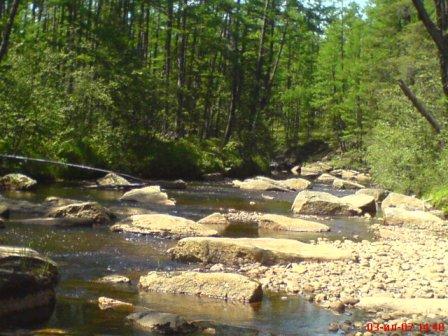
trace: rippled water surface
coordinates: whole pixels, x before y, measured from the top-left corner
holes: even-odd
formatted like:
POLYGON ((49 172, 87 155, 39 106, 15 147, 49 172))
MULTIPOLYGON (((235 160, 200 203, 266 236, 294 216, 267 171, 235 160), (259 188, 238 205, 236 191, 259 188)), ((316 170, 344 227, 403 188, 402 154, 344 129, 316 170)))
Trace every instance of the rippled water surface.
MULTIPOLYGON (((99 296, 108 296, 160 311, 176 313, 193 320, 211 320, 223 324, 218 330, 221 335, 238 335, 246 333, 233 327, 247 327, 247 335, 329 335, 327 329, 330 322, 351 319, 355 316, 335 315, 297 297, 268 293, 260 304, 252 305, 178 295, 138 293, 135 286, 140 275, 151 270, 189 269, 196 266, 169 261, 165 251, 173 245, 174 241, 111 232, 106 228, 57 229, 45 227, 19 225, 6 222, 6 229, 0 230, 0 244, 28 246, 53 258, 60 266, 61 281, 58 287, 58 300, 52 319, 43 327, 64 329, 79 335, 105 334, 110 335, 139 335, 143 332, 134 329, 125 322, 126 311, 100 311, 95 302, 99 296), (132 279, 132 285, 106 285, 93 282, 96 278, 115 273, 127 275, 132 279)), ((290 208, 296 192, 249 192, 238 190, 225 184, 193 183, 185 190, 168 190, 169 196, 176 199, 177 205, 173 208, 153 206, 147 209, 185 217, 197 220, 211 213, 231 209, 291 215, 290 208)), ((225 237, 271 237, 296 239, 306 241, 324 236, 333 239, 356 236, 356 239, 371 239, 367 228, 372 222, 364 219, 341 218, 337 219, 314 219, 331 226, 331 233, 301 233, 262 231, 254 228, 233 227, 222 232, 225 237)), ((5 197, 40 203, 48 196, 56 196, 82 200, 95 200, 106 206, 121 207, 136 206, 117 201, 123 192, 115 190, 99 190, 79 185, 54 184, 40 186, 33 192, 4 193, 5 197)), ((315 189, 327 191, 327 187, 318 185, 315 189)))

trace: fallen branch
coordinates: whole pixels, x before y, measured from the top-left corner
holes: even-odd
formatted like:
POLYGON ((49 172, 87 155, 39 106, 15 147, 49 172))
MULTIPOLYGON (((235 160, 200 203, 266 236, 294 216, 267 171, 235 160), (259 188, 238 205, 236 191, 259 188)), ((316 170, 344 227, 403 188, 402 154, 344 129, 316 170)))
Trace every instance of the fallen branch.
POLYGON ((438 121, 436 119, 426 108, 415 95, 411 90, 404 82, 404 81, 400 79, 399 78, 398 83, 400 87, 403 92, 412 103, 413 105, 417 110, 430 124, 434 130, 437 134, 441 132, 442 128, 438 121))
POLYGON ((126 174, 114 172, 110 170, 102 169, 83 165, 67 163, 53 160, 40 159, 36 158, 32 158, 21 156, 16 155, 0 154, 0 157, 3 158, 12 159, 22 161, 28 161, 52 164, 86 170, 107 173, 114 173, 123 177, 124 177, 146 183, 147 181, 143 179, 133 176, 126 174))

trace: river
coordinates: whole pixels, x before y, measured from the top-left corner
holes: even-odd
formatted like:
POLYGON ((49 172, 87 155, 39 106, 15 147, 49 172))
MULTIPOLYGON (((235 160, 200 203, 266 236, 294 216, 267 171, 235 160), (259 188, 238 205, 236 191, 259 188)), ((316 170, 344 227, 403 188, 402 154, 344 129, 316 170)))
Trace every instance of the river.
MULTIPOLYGON (((175 241, 111 232, 106 228, 85 228, 59 229, 37 226, 28 226, 6 222, 6 229, 0 231, 0 244, 30 247, 50 257, 59 264, 61 277, 57 290, 57 302, 53 317, 42 327, 64 329, 69 333, 77 335, 105 334, 110 335, 145 335, 125 322, 125 312, 98 309, 96 300, 100 296, 108 296, 160 311, 176 313, 192 320, 211 320, 219 324, 218 331, 219 335, 332 335, 328 330, 329 323, 362 318, 360 312, 354 310, 338 316, 296 296, 268 292, 261 303, 256 305, 228 303, 222 301, 178 295, 160 294, 139 294, 135 286, 140 275, 152 270, 188 269, 197 266, 173 262, 167 257, 166 250, 174 245, 175 241), (122 274, 130 277, 133 285, 115 285, 95 283, 95 279, 110 274, 122 274)), ((177 200, 177 206, 170 208, 155 206, 146 206, 151 210, 172 214, 196 220, 214 212, 230 209, 265 212, 289 215, 292 202, 297 192, 246 192, 222 183, 189 183, 187 190, 168 190, 168 196, 177 200), (274 198, 269 200, 266 196, 274 198)), ((355 236, 359 239, 371 239, 368 228, 371 222, 360 217, 317 220, 330 226, 332 231, 325 233, 302 233, 259 231, 255 229, 238 227, 220 233, 230 237, 272 237, 297 239, 303 241, 324 237, 335 239, 355 236)), ((135 205, 117 201, 123 192, 118 190, 104 190, 87 187, 85 183, 56 183, 38 186, 33 192, 4 192, 5 197, 41 203, 48 195, 83 200, 97 201, 106 206, 130 207, 135 205)), ((348 193, 317 184, 313 189, 327 191, 339 195, 348 193)))

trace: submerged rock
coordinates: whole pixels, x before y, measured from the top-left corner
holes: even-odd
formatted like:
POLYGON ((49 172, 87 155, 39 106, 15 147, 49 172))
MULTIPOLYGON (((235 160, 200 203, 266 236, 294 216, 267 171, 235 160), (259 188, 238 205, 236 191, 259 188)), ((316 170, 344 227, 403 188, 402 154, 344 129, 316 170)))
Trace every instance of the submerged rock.
POLYGON ((126 317, 126 319, 132 322, 137 328, 161 334, 172 335, 187 335, 196 332, 198 328, 195 323, 191 323, 187 321, 182 317, 174 314, 168 313, 149 311, 140 312, 134 313, 126 317))
POLYGON ((270 230, 283 231, 306 232, 323 232, 331 230, 327 225, 311 221, 298 218, 293 218, 285 216, 272 214, 261 214, 259 222, 259 228, 270 230))
POLYGON ((261 229, 279 231, 311 232, 319 232, 330 231, 329 227, 323 224, 298 218, 293 218, 285 216, 272 214, 264 214, 240 211, 241 212, 232 212, 224 214, 218 213, 214 213, 198 221, 198 223, 206 225, 215 225, 227 227, 234 225, 243 225, 256 226, 261 229))
POLYGON ((178 180, 170 181, 160 181, 160 186, 165 189, 169 189, 182 190, 187 188, 187 182, 181 179, 176 179, 178 180))
POLYGON ((377 202, 382 202, 386 197, 388 192, 384 189, 378 188, 364 188, 356 191, 355 195, 363 195, 372 196, 375 200, 377 202))
POLYGON ((96 280, 96 282, 103 283, 122 284, 128 284, 130 283, 130 279, 128 277, 121 275, 108 275, 96 280))
POLYGON ((307 190, 299 193, 296 197, 292 206, 292 211, 296 213, 307 215, 317 215, 330 216, 334 215, 349 216, 359 215, 363 212, 359 208, 355 208, 350 205, 339 198, 326 192, 308 191, 307 190))
POLYGON ((13 173, 15 174, 9 174, 4 176, 0 178, 0 189, 25 190, 28 190, 34 187, 37 183, 37 181, 25 175, 17 173, 13 173))
POLYGON ((0 325, 5 326, 26 326, 30 324, 45 322, 51 315, 54 308, 55 300, 55 293, 54 288, 58 281, 58 272, 56 264, 51 260, 43 256, 37 252, 29 248, 0 246, 0 325))
POLYGON ((48 206, 57 207, 73 204, 78 203, 82 203, 82 201, 80 200, 71 199, 58 197, 52 196, 50 196, 45 198, 45 204, 46 202, 48 206))
POLYGON ((313 245, 304 243, 294 240, 286 239, 264 238, 210 238, 194 237, 181 239, 175 247, 171 248, 169 252, 173 259, 187 261, 197 261, 209 263, 218 263, 234 265, 257 262, 268 265, 279 263, 295 262, 305 260, 319 261, 353 259, 352 251, 339 249, 325 244, 313 245))
POLYGON ((133 305, 130 303, 102 296, 98 298, 98 305, 101 310, 116 309, 126 309, 130 310, 133 309, 133 305))
POLYGON ((151 203, 170 206, 174 206, 175 202, 169 199, 167 194, 161 191, 160 186, 150 186, 142 188, 133 189, 125 193, 119 200, 126 201, 133 201, 145 203, 151 203))
POLYGON ((251 302, 261 301, 263 294, 261 286, 258 282, 251 280, 247 277, 239 274, 215 272, 213 273, 205 273, 185 271, 186 272, 150 272, 146 275, 141 277, 139 283, 139 288, 142 290, 156 292, 203 296, 214 298, 234 301, 251 302))
POLYGON ((408 210, 419 210, 424 211, 429 210, 433 207, 431 204, 423 200, 414 197, 392 192, 384 199, 381 206, 383 210, 387 208, 392 207, 402 208, 408 210))
POLYGON ((107 210, 107 209, 96 202, 85 202, 83 203, 76 203, 54 208, 50 210, 47 214, 48 217, 61 218, 78 218, 88 220, 92 220, 96 224, 109 224, 113 218, 112 213, 107 210))
POLYGON ((105 176, 97 180, 97 184, 100 186, 105 187, 116 187, 127 186, 132 185, 128 180, 121 176, 111 172, 112 173, 109 173, 105 176))
POLYGON ((17 219, 11 220, 11 222, 26 225, 35 225, 57 227, 66 227, 64 228, 73 227, 88 227, 96 224, 95 219, 93 218, 75 218, 77 217, 71 218, 72 217, 64 218, 55 218, 49 217, 47 218, 39 218, 17 219))
POLYGON ((341 201, 347 203, 354 208, 356 208, 361 209, 362 213, 367 213, 373 216, 376 214, 376 203, 374 197, 368 195, 358 194, 352 194, 354 195, 349 195, 341 198, 341 201))
POLYGON ((219 233, 215 230, 210 229, 203 225, 196 223, 193 221, 185 218, 163 214, 149 214, 147 215, 138 215, 132 216, 122 222, 116 224, 111 227, 112 231, 128 232, 133 233, 153 235, 157 236, 177 239, 182 237, 195 236, 215 236, 219 233))

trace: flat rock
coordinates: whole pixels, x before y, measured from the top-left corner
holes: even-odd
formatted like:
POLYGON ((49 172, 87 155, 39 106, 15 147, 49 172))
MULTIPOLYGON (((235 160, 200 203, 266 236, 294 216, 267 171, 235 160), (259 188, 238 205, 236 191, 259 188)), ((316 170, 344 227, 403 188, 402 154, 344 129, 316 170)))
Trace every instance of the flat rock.
POLYGON ((130 303, 110 298, 106 297, 99 297, 98 300, 98 305, 101 310, 116 309, 132 309, 133 307, 134 306, 130 303))
POLYGON ((209 263, 219 263, 231 265, 257 262, 268 265, 279 263, 295 262, 306 260, 319 261, 353 259, 352 251, 340 249, 325 244, 313 245, 304 243, 294 240, 286 239, 264 238, 211 238, 193 237, 191 238, 185 238, 179 241, 176 246, 169 250, 173 259, 187 261, 199 261, 209 263))
POLYGON ((337 178, 335 178, 332 185, 333 185, 334 188, 339 189, 360 189, 364 188, 364 186, 360 184, 355 182, 337 178))
POLYGON ((4 176, 0 178, 0 189, 25 190, 28 190, 34 187, 37 183, 37 181, 25 175, 17 173, 13 173, 15 174, 9 174, 4 176))
POLYGON ((206 225, 216 225, 226 227, 224 228, 234 225, 242 225, 255 226, 261 229, 279 231, 311 232, 321 232, 330 231, 329 227, 323 224, 298 218, 294 218, 275 214, 265 214, 250 212, 238 211, 240 212, 232 212, 224 214, 218 213, 214 213, 198 221, 198 223, 206 225))
POLYGON ((316 180, 317 182, 327 184, 332 184, 336 177, 327 173, 322 173, 316 180))
POLYGON ((161 191, 160 186, 150 186, 142 188, 133 189, 125 193, 119 200, 126 201, 132 201, 146 203, 151 203, 170 206, 174 206, 175 204, 174 200, 169 199, 167 194, 161 191))
POLYGON ((148 214, 146 215, 134 215, 123 221, 112 226, 111 229, 113 231, 128 232, 132 233, 154 235, 154 236, 178 239, 176 238, 195 236, 214 236, 218 235, 218 232, 203 225, 185 218, 163 214, 148 214))
POLYGON ((293 218, 285 216, 273 214, 261 214, 259 222, 259 228, 269 230, 282 231, 305 232, 323 232, 330 231, 330 229, 327 225, 299 218, 293 218))
POLYGON ((358 208, 361 209, 362 213, 367 213, 373 216, 376 214, 376 203, 374 197, 368 195, 358 194, 352 194, 354 195, 349 195, 341 198, 341 201, 347 203, 354 208, 358 208))
POLYGON ((276 180, 276 183, 279 183, 281 186, 291 190, 297 191, 302 190, 308 189, 311 187, 312 183, 309 181, 303 178, 289 178, 291 179, 280 180, 276 180))
POLYGON ((186 272, 150 272, 146 275, 141 277, 138 285, 141 290, 155 292, 179 294, 202 296, 233 301, 252 302, 261 301, 263 294, 261 284, 243 275, 238 274, 217 272, 209 273, 205 273, 185 271, 186 272))
POLYGON ((110 172, 112 173, 109 173, 105 176, 97 180, 97 184, 100 186, 105 187, 119 187, 132 185, 128 180, 121 176, 117 174, 110 172))
POLYGON ((107 210, 107 209, 96 202, 85 202, 83 203, 76 203, 54 208, 50 210, 47 214, 48 217, 61 218, 79 218, 88 220, 92 220, 96 224, 109 224, 113 218, 112 213, 107 210))
POLYGON ((436 314, 444 316, 448 316, 448 299, 426 298, 404 298, 382 297, 362 297, 357 305, 358 308, 369 310, 376 310, 380 311, 384 310, 388 310, 405 314, 420 314, 425 315, 436 314))
POLYGON ((335 215, 348 216, 361 215, 362 211, 358 208, 354 208, 350 205, 346 203, 339 198, 328 193, 323 192, 311 191, 306 190, 299 193, 296 197, 292 206, 292 212, 307 215, 312 215, 331 216, 335 215))
POLYGON ((174 314, 168 313, 149 311, 134 313, 126 317, 127 320, 132 322, 137 328, 152 332, 155 332, 159 334, 174 335, 185 335, 193 333, 199 328, 193 323, 186 321, 183 317, 174 314))
POLYGON ((384 189, 378 188, 364 188, 356 191, 355 195, 363 195, 372 196, 375 200, 377 202, 382 202, 386 197, 388 192, 384 189))
POLYGON ((419 210, 424 211, 429 210, 433 207, 431 204, 423 200, 419 199, 415 197, 409 196, 402 194, 391 192, 383 201, 381 205, 382 209, 393 207, 401 208, 409 210, 419 210))
POLYGON ((234 186, 245 190, 266 191, 270 190, 279 191, 286 191, 289 189, 277 182, 276 180, 270 179, 266 177, 258 176, 258 177, 247 179, 243 181, 235 180, 232 182, 234 186))
POLYGON ((413 211, 400 208, 392 208, 386 208, 383 210, 384 216, 384 224, 389 225, 403 225, 421 229, 432 229, 439 230, 444 228, 448 228, 447 224, 439 217, 429 212, 417 210, 413 211))

